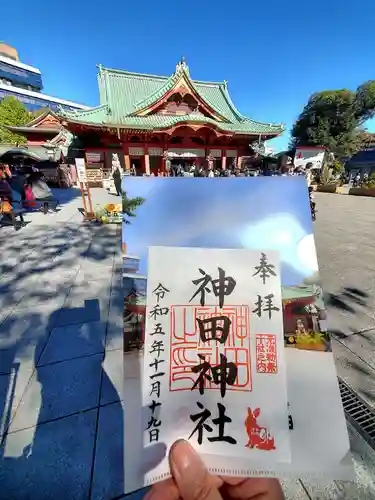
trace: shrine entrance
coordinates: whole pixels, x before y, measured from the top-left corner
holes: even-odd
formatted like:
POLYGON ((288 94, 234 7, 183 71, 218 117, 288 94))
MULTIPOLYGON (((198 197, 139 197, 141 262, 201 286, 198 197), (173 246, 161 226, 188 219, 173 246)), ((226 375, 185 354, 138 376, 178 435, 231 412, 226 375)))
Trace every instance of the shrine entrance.
POLYGON ((132 157, 130 160, 131 169, 133 172, 134 168, 137 176, 142 176, 144 172, 144 162, 142 158, 132 157))
POLYGON ((167 155, 167 161, 170 169, 173 175, 181 175, 181 171, 188 173, 193 171, 193 166, 199 167, 205 164, 205 149, 194 149, 170 148, 167 155))
POLYGON ((178 159, 174 158, 170 160, 170 163, 172 167, 176 167, 180 165, 184 168, 191 168, 193 165, 198 163, 195 159, 187 158, 180 158, 178 159))

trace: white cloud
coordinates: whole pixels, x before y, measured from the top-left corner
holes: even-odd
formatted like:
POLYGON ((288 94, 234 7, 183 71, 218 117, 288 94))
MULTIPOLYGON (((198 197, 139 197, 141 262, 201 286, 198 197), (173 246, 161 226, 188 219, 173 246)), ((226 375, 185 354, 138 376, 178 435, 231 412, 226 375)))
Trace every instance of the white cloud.
POLYGON ((299 242, 297 248, 297 253, 299 261, 302 263, 306 270, 310 270, 310 275, 318 271, 318 265, 315 245, 314 238, 313 234, 310 234, 303 237, 299 242))
POLYGON ((288 214, 281 214, 267 218, 256 224, 248 226, 246 230, 241 236, 242 243, 245 248, 252 248, 276 250, 280 252, 281 261, 287 264, 301 274, 305 276, 309 276, 318 269, 313 235, 305 233, 304 229, 296 218, 288 214))

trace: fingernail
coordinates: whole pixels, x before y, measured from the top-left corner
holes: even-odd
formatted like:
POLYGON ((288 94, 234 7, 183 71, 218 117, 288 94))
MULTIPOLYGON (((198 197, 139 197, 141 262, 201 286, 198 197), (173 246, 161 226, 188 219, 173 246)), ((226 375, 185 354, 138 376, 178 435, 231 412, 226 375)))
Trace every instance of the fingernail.
POLYGON ((172 445, 170 452, 170 458, 172 475, 178 480, 182 476, 187 476, 189 470, 193 469, 195 474, 197 473, 197 468, 205 470, 205 466, 197 453, 187 441, 183 440, 179 440, 172 445))

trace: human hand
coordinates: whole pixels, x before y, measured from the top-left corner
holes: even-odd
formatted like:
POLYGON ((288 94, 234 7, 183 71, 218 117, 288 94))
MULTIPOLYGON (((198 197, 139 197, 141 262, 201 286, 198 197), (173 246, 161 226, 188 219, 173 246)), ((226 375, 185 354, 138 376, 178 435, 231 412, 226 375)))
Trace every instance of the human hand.
POLYGON ((175 442, 170 451, 169 459, 172 478, 155 484, 147 494, 143 500, 263 500, 284 500, 284 496, 278 479, 260 478, 242 478, 222 476, 214 476, 210 474, 199 456, 187 441, 182 440, 175 442))

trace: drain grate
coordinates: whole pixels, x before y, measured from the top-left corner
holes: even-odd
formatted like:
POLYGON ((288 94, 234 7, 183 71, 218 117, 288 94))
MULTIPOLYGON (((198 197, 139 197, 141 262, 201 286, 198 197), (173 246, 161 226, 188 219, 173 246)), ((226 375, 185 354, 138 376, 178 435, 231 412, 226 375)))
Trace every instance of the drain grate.
POLYGON ((375 411, 368 405, 342 380, 338 378, 339 385, 345 416, 353 426, 361 435, 370 446, 375 450, 375 411))

